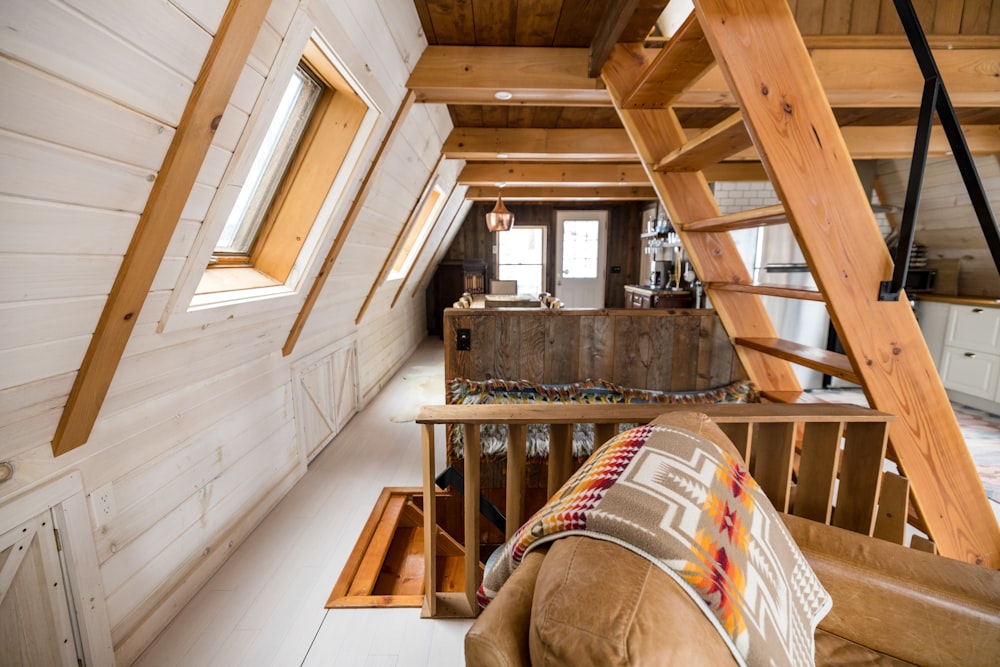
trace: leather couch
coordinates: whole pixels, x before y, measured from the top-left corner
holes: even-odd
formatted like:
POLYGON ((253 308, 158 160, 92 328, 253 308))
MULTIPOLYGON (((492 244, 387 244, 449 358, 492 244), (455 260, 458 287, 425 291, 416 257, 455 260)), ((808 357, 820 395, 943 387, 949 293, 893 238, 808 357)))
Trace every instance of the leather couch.
MULTIPOLYGON (((647 560, 614 543, 572 535, 530 552, 471 628, 465 639, 466 662, 469 666, 586 665, 737 665, 721 637, 678 583, 647 560)), ((953 560, 784 514, 786 526, 833 600, 833 606, 815 631, 817 665, 951 665, 969 667, 1000 664, 1000 572, 953 560)), ((698 429, 716 442, 721 432, 709 422, 698 429)))

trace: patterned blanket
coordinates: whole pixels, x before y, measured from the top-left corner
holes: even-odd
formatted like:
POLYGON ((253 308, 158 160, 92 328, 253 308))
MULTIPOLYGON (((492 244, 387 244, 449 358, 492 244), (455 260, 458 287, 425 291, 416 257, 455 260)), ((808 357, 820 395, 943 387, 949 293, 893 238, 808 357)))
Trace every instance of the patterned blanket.
POLYGON ((814 628, 829 610, 831 600, 788 533, 777 512, 743 466, 710 441, 686 430, 663 425, 646 425, 628 431, 604 443, 545 506, 490 558, 479 594, 480 604, 487 604, 531 548, 569 534, 580 534, 616 542, 652 561, 681 584, 711 620, 741 665, 814 665, 814 628))

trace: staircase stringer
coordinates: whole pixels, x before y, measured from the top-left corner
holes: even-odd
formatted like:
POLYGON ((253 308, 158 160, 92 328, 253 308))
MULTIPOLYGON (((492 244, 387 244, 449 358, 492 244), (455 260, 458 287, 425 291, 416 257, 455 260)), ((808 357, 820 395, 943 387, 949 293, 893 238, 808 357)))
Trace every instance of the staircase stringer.
MULTIPOLYGON (((618 113, 637 150, 650 181, 670 215, 696 272, 706 285, 714 283, 751 283, 750 276, 729 233, 688 233, 683 230, 683 224, 719 216, 718 206, 702 172, 658 172, 653 168, 661 158, 685 144, 686 136, 673 110, 668 108, 644 110, 622 108, 622 99, 649 64, 640 45, 618 44, 603 69, 602 75, 618 113)), ((754 294, 708 290, 708 294, 729 337, 768 338, 777 335, 760 297, 754 294)), ((789 362, 736 345, 736 351, 749 377, 760 390, 771 392, 797 392, 802 390, 789 362)))
POLYGON ((889 436, 903 472, 910 479, 913 498, 941 555, 995 567, 1000 566, 1000 530, 908 300, 878 302, 878 285, 892 273, 892 263, 834 116, 787 4, 764 0, 695 0, 696 13, 715 57, 743 113, 744 120, 813 275, 826 300, 828 311, 869 401, 873 408, 898 416, 889 436))

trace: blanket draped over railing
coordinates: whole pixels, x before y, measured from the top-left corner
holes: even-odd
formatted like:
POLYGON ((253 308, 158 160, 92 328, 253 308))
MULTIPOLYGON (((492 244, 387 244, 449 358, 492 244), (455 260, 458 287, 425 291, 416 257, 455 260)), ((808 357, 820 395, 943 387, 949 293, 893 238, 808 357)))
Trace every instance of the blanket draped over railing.
POLYGON ((831 607, 831 600, 788 533, 775 509, 743 466, 711 441, 691 432, 664 425, 646 425, 622 433, 600 447, 563 487, 490 558, 479 596, 481 605, 489 602, 531 548, 573 533, 616 542, 650 560, 680 583, 705 612, 741 665, 793 665, 814 664, 814 628, 831 607))

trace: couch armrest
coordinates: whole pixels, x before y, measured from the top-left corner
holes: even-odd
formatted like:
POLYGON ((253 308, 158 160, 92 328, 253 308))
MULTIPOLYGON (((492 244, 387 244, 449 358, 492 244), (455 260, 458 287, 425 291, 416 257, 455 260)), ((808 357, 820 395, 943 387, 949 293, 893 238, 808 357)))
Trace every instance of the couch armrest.
POLYGON ((466 664, 472 667, 530 667, 529 642, 530 616, 536 581, 547 547, 541 547, 528 553, 500 590, 495 598, 484 610, 465 637, 465 650, 466 664))
POLYGON ((819 625, 822 630, 896 658, 918 664, 964 665, 994 665, 1000 650, 1000 572, 919 551, 792 516, 783 515, 792 536, 833 599, 833 608, 819 625))

